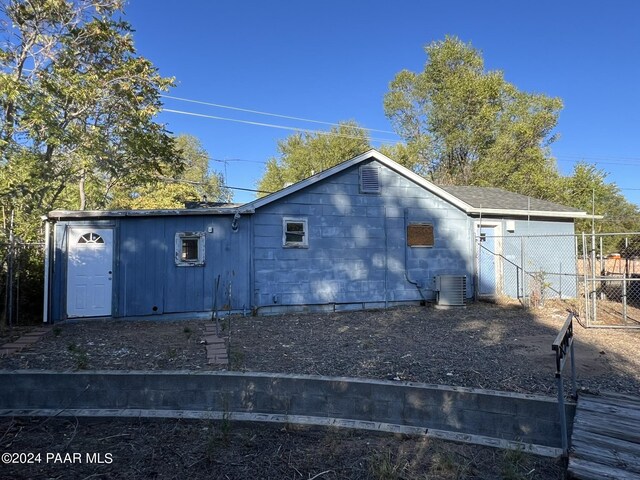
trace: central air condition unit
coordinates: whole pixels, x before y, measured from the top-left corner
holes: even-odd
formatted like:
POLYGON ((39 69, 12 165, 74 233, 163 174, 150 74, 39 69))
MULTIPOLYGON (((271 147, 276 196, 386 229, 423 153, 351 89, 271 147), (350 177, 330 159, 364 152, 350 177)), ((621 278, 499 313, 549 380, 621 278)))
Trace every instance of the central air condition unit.
POLYGON ((464 306, 466 297, 466 275, 440 275, 435 277, 435 281, 436 301, 438 306, 464 306))

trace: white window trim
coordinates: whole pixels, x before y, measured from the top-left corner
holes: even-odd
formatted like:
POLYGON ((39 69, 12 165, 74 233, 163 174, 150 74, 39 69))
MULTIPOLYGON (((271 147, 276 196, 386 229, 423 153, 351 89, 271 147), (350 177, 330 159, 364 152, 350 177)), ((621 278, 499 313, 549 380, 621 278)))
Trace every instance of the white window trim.
POLYGON ((205 263, 205 232, 177 232, 175 235, 175 262, 176 266, 203 266, 205 263), (191 261, 185 261, 181 259, 182 251, 182 243, 183 239, 198 239, 198 259, 191 261))
POLYGON ((282 243, 283 247, 288 248, 308 248, 308 222, 306 218, 292 217, 284 217, 282 225, 283 230, 282 235, 282 243), (286 227, 288 222, 295 223, 303 223, 303 242, 287 242, 286 237, 286 227))

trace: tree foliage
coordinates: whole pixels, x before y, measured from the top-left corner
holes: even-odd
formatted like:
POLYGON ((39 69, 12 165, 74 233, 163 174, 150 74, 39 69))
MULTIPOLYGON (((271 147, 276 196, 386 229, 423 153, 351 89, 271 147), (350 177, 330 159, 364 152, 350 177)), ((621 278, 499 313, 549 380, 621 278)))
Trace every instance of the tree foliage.
POLYGON ((327 134, 315 133, 296 133, 283 140, 278 142, 279 158, 271 158, 267 163, 264 175, 258 182, 258 189, 262 192, 274 192, 283 188, 289 184, 297 182, 356 156, 371 148, 368 133, 352 121, 348 121, 334 127, 327 134))
POLYGON ((562 202, 590 213, 604 216, 592 223, 592 220, 580 220, 576 222, 576 232, 591 232, 593 226, 596 233, 611 232, 640 232, 640 212, 638 207, 626 200, 616 185, 606 182, 607 173, 594 165, 583 162, 579 162, 574 168, 572 175, 563 179, 562 202))
POLYGON ((522 92, 505 80, 501 71, 485 71, 482 55, 478 50, 454 37, 448 37, 443 41, 433 42, 425 48, 428 58, 423 71, 418 73, 405 70, 396 75, 384 100, 385 111, 413 157, 414 169, 438 183, 495 186, 543 198, 552 198, 558 194, 548 183, 549 178, 558 179, 557 169, 546 147, 556 139, 551 133, 556 124, 559 111, 563 105, 560 99, 522 92))
POLYGON ((184 134, 175 138, 176 149, 184 167, 172 176, 163 176, 159 175, 153 179, 133 188, 118 189, 110 202, 110 208, 134 209, 184 208, 184 201, 208 201, 229 202, 232 198, 231 192, 224 186, 224 180, 222 174, 211 170, 209 164, 209 156, 197 137, 184 134))
POLYGON ((135 185, 168 171, 180 171, 182 164, 172 138, 162 125, 152 120, 161 108, 160 92, 173 85, 173 80, 161 77, 151 62, 137 54, 133 43, 131 26, 120 18, 122 4, 120 0, 8 0, 2 9, 7 21, 0 26, 5 41, 0 47, 0 180, 0 199, 5 209, 31 211, 37 216, 53 208, 101 208, 106 206, 114 188, 135 185))

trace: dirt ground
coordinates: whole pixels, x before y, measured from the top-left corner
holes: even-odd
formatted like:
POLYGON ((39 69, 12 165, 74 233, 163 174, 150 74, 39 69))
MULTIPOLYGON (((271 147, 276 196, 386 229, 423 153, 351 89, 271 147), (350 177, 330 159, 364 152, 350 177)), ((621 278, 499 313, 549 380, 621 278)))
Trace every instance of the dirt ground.
MULTIPOLYGON (((225 422, 104 419, 0 419, 0 448, 3 452, 112 453, 112 464, 77 464, 0 465, 0 478, 259 478, 326 479, 330 478, 441 479, 562 479, 562 467, 552 460, 482 447, 372 433, 267 425, 256 426, 225 422)), ((410 307, 381 311, 286 315, 267 317, 233 317, 225 322, 225 335, 230 331, 231 369, 362 377, 487 388, 555 396, 555 358, 550 346, 567 316, 567 303, 548 304, 543 309, 527 310, 516 304, 474 303, 462 309, 439 310, 433 307, 410 307)), ((207 365, 203 334, 206 321, 85 321, 56 324, 50 333, 31 348, 13 356, 0 358, 0 369, 103 370, 203 370, 215 368, 207 365)), ((638 394, 640 387, 640 357, 637 353, 640 331, 585 329, 575 324, 578 385, 591 390, 611 390, 638 394)))
POLYGON ((221 422, 165 420, 98 420, 53 418, 49 419, 5 419, 0 422, 0 448, 4 452, 31 454, 32 464, 6 463, 0 466, 0 477, 14 480, 47 478, 54 479, 284 479, 300 480, 321 479, 451 479, 562 479, 563 467, 557 460, 532 456, 519 451, 502 451, 490 448, 450 443, 422 437, 396 436, 354 431, 269 425, 251 425, 221 422))

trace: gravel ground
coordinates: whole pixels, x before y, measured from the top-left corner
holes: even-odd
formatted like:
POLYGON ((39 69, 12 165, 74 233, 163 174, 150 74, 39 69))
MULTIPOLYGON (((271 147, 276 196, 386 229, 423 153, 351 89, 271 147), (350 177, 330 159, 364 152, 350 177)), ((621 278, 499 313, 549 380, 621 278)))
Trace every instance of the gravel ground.
MULTIPOLYGON (((549 304, 542 309, 526 310, 515 304, 476 303, 462 309, 441 310, 431 307, 410 307, 388 310, 326 314, 301 314, 264 317, 235 317, 231 319, 231 370, 243 370, 345 376, 421 382, 555 395, 555 358, 550 346, 567 315, 565 303, 549 304)), ((207 363, 202 337, 206 321, 87 321, 57 324, 49 334, 28 350, 12 356, 0 358, 0 369, 36 368, 63 371, 83 369, 156 370, 212 369, 207 363)), ((640 356, 636 354, 640 331, 585 329, 575 324, 576 352, 579 386, 593 390, 610 390, 631 393, 640 393, 640 356)))
MULTIPOLYGON (((102 479, 183 478, 399 479, 559 479, 564 469, 553 460, 483 447, 440 442, 430 439, 315 428, 293 429, 289 426, 231 424, 224 422, 113 419, 103 420, 49 418, 45 419, 4 419, 0 421, 0 447, 4 453, 61 453, 81 453, 84 463, 41 463, 29 465, 0 465, 0 478, 98 478, 102 479), (86 464, 86 453, 111 453, 110 464, 86 464)), ((567 315, 567 303, 549 304, 543 309, 525 310, 516 305, 477 303, 462 309, 440 310, 430 307, 411 307, 382 311, 233 318, 224 323, 231 326, 231 369, 362 377, 415 381, 555 395, 555 363, 551 344, 567 315)), ((28 350, 0 360, 0 369, 48 369, 62 371, 85 369, 156 370, 209 370, 202 338, 206 321, 86 321, 56 324, 50 333, 28 350)), ((575 326, 579 386, 594 390, 613 390, 638 394, 640 390, 640 357, 637 353, 640 331, 585 329, 575 326)), ((8 341, 7 331, 0 333, 0 341, 8 341)))

